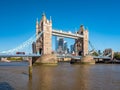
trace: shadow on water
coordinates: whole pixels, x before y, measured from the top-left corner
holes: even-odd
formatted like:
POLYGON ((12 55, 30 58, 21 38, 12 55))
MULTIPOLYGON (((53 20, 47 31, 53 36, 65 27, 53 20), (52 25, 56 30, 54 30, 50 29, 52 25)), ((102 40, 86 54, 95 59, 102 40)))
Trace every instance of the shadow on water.
POLYGON ((14 89, 9 83, 5 82, 0 82, 0 90, 14 90, 14 89))
POLYGON ((0 62, 0 66, 28 66, 28 62, 0 62))

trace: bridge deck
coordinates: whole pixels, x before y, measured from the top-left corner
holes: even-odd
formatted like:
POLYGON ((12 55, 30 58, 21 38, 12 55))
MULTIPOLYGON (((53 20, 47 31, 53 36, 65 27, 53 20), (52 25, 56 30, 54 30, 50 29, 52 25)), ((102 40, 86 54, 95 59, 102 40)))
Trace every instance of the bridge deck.
MULTIPOLYGON (((14 55, 8 54, 0 54, 0 57, 40 57, 42 55, 32 54, 12 54, 14 55)), ((79 59, 83 56, 79 56, 65 55, 57 55, 57 57, 62 58, 70 58, 79 59)), ((110 57, 106 56, 93 56, 94 59, 112 59, 110 57)))
POLYGON ((32 54, 27 54, 29 55, 25 54, 27 55, 19 54, 12 55, 8 54, 1 54, 0 57, 40 57, 42 55, 32 54))
MULTIPOLYGON (((81 59, 82 57, 83 56, 78 56, 66 55, 57 55, 57 57, 62 58, 70 58, 77 59, 81 59)), ((93 56, 94 59, 111 59, 111 57, 105 56, 93 56)))

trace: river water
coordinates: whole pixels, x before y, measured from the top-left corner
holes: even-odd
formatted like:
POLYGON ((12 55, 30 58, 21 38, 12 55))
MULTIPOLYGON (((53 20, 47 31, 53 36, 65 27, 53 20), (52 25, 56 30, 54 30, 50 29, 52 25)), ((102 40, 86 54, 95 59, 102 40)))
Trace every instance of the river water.
POLYGON ((11 63, 0 63, 0 90, 120 90, 120 65, 118 64, 105 64, 87 65, 72 65, 68 63, 59 63, 58 65, 54 66, 44 66, 46 65, 38 66, 34 66, 33 69, 32 79, 29 79, 28 70, 28 63, 26 62, 13 62, 11 63))

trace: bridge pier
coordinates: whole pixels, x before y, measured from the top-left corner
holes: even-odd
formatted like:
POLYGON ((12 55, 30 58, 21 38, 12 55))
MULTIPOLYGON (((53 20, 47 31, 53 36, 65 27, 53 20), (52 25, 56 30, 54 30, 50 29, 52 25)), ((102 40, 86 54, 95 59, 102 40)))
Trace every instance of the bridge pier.
POLYGON ((58 61, 57 62, 57 58, 55 54, 45 54, 37 58, 33 58, 33 64, 39 64, 37 65, 42 64, 46 64, 53 65, 57 65, 58 61))
POLYGON ((95 61, 92 56, 88 55, 84 56, 82 56, 81 60, 81 64, 95 64, 95 61))

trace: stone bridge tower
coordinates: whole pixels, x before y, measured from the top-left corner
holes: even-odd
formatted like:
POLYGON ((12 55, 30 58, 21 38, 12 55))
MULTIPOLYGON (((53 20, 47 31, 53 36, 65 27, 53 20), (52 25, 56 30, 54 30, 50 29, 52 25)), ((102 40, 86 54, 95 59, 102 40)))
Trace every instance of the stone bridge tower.
POLYGON ((106 49, 102 52, 105 54, 102 55, 106 56, 111 57, 111 61, 113 59, 114 55, 114 51, 110 48, 106 49))
POLYGON ((39 36, 37 35, 43 31, 43 33, 41 37, 36 41, 36 53, 43 54, 43 55, 46 54, 51 54, 52 50, 52 20, 50 19, 51 20, 47 20, 47 19, 44 13, 43 12, 42 18, 40 22, 39 23, 37 19, 36 24, 36 36, 39 36))
POLYGON ((84 56, 88 54, 88 30, 85 30, 84 26, 82 25, 81 24, 80 29, 77 33, 84 36, 82 37, 84 38, 79 38, 75 40, 75 47, 76 55, 80 55, 84 56))
POLYGON ((35 57, 31 58, 34 60, 32 60, 33 62, 31 63, 35 63, 48 64, 57 64, 56 55, 52 54, 52 20, 51 19, 49 20, 48 21, 45 15, 45 14, 43 14, 41 19, 39 23, 37 19, 36 24, 36 36, 37 38, 36 43, 33 43, 33 48, 36 48, 34 49, 36 50, 33 49, 33 54, 34 52, 40 54, 42 55, 39 57, 35 57), (40 35, 42 36, 38 38, 38 37, 41 32, 44 32, 40 35))

